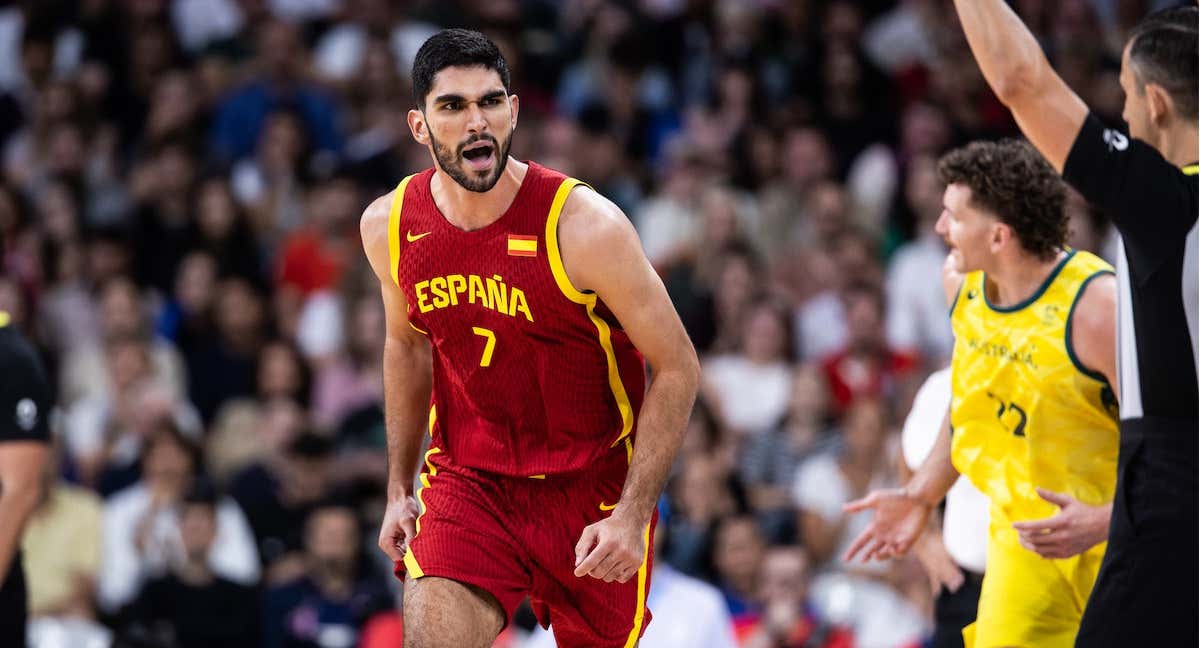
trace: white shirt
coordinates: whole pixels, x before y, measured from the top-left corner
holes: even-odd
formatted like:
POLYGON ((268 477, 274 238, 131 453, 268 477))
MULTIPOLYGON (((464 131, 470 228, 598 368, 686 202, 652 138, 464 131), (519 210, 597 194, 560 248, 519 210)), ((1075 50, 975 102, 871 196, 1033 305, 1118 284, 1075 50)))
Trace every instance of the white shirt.
POLYGON ((930 279, 941 277, 942 267, 946 254, 945 246, 936 236, 928 235, 902 246, 896 251, 886 275, 887 313, 886 330, 889 347, 905 351, 916 351, 931 359, 948 360, 952 355, 954 340, 943 286, 940 281, 930 279))
POLYGON ((734 429, 747 433, 761 432, 777 424, 786 412, 792 389, 792 374, 789 365, 782 361, 763 365, 755 364, 738 353, 713 357, 705 362, 703 370, 704 378, 713 388, 720 402, 716 404, 726 423, 734 429))
MULTIPOLYGON (((112 612, 135 599, 145 581, 165 571, 170 561, 182 556, 182 541, 179 535, 177 510, 161 510, 155 518, 145 553, 140 556, 134 542, 138 524, 149 508, 152 496, 143 483, 139 482, 115 494, 106 501, 103 512, 103 553, 97 586, 99 603, 102 609, 112 612)), ((245 585, 254 585, 260 576, 260 565, 254 538, 245 516, 235 502, 227 497, 218 501, 216 516, 216 531, 209 555, 209 564, 215 574, 245 585)))
MULTIPOLYGON (((714 586, 683 574, 664 564, 658 564, 654 570, 647 602, 653 616, 639 644, 639 648, 737 648, 731 618, 723 598, 714 586)), ((522 648, 551 648, 556 645, 552 632, 536 627, 522 648)))
POLYGON ((829 289, 811 298, 796 309, 794 319, 795 341, 802 358, 807 361, 816 361, 845 348, 848 338, 844 307, 837 293, 829 289))
MULTIPOLYGON (((868 511, 851 514, 845 513, 842 507, 853 499, 850 485, 840 471, 835 452, 823 452, 804 462, 798 469, 791 494, 798 507, 819 516, 832 525, 846 517, 846 522, 837 541, 834 555, 841 568, 852 568, 857 571, 886 572, 890 563, 879 561, 845 563, 842 558, 853 542, 870 524, 874 514, 868 511)), ((876 479, 872 479, 871 489, 884 486, 876 479)))
MULTIPOLYGON (((948 552, 958 565, 978 573, 985 572, 989 516, 989 499, 964 477, 960 477, 947 493, 943 530, 943 539, 948 552)), ((932 450, 951 401, 951 370, 947 367, 932 374, 917 392, 911 409, 903 427, 901 442, 904 459, 909 468, 915 471, 932 450)))

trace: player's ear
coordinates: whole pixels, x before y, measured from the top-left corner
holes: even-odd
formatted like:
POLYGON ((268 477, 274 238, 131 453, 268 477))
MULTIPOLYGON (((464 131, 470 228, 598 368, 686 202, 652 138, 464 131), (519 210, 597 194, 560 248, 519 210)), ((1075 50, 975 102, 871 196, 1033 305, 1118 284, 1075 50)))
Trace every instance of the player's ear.
POLYGON ((407 122, 414 139, 419 143, 427 146, 430 142, 428 131, 428 126, 422 111, 415 109, 410 109, 407 114, 407 122))
POLYGON ((519 98, 515 93, 509 96, 511 109, 510 130, 515 130, 516 125, 517 125, 519 109, 519 98))
POLYGON ((1171 108, 1173 108, 1173 102, 1168 92, 1160 85, 1156 83, 1146 83, 1145 88, 1145 104, 1150 123, 1160 127, 1164 126, 1171 108))
POLYGON ((1014 237, 1014 233, 1011 227, 1001 222, 997 222, 992 225, 990 241, 992 251, 997 252, 1009 241, 1014 237))

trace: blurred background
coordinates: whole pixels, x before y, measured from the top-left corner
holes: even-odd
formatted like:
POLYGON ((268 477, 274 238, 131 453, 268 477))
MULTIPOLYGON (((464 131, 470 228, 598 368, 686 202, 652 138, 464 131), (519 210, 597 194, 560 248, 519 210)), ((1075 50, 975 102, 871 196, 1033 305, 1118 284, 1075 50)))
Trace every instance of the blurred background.
MULTIPOLYGON (((399 585, 376 543, 387 469, 381 395, 382 304, 358 239, 358 216, 371 200, 432 161, 406 130, 411 62, 423 39, 446 26, 477 27, 499 43, 523 104, 512 153, 582 178, 619 205, 636 226, 704 362, 703 389, 662 506, 651 631, 642 646, 919 646, 931 628, 931 587, 914 561, 849 566, 838 557, 867 520, 841 514, 841 505, 875 487, 897 483, 898 429, 923 378, 948 362, 952 341, 938 274, 945 251, 932 226, 942 208, 936 158, 966 140, 1016 135, 1011 117, 985 86, 946 0, 30 0, 0 2, 0 306, 39 346, 56 386, 56 457, 23 545, 36 646, 399 646, 399 585)), ((1158 3, 1148 0, 1016 0, 1016 6, 1068 83, 1100 114, 1120 122, 1119 53, 1126 31, 1158 3)), ((1076 197, 1070 203, 1074 245, 1112 258, 1109 226, 1076 197)), ((521 612, 497 645, 545 645, 529 613, 521 612)))

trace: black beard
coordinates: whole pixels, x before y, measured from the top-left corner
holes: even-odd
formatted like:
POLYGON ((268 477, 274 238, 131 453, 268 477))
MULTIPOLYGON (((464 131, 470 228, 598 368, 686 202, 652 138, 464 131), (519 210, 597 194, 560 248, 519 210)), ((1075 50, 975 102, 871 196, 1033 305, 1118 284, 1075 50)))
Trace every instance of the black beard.
POLYGON ((500 146, 494 137, 489 135, 472 138, 460 145, 457 152, 451 152, 449 148, 436 141, 430 132, 430 137, 438 164, 447 174, 466 190, 479 193, 490 191, 498 181, 505 169, 511 144, 511 136, 500 146), (490 175, 482 178, 469 172, 464 166, 462 155, 462 151, 465 146, 484 140, 490 141, 497 156, 497 162, 490 175))

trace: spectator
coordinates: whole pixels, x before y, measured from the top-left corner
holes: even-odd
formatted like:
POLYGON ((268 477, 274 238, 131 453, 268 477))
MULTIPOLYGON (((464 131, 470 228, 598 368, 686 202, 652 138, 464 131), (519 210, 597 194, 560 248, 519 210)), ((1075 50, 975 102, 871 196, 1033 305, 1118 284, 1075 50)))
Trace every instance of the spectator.
POLYGON ((759 584, 759 596, 763 611, 757 623, 745 632, 743 648, 849 648, 854 645, 852 632, 823 618, 809 597, 809 588, 811 580, 809 562, 804 550, 798 546, 778 546, 768 549, 763 558, 759 584))
POLYGON ((219 499, 214 489, 205 481, 196 479, 181 500, 179 512, 179 532, 181 551, 173 557, 166 575, 147 582, 124 615, 126 624, 125 636, 143 645, 195 648, 218 646, 233 648, 251 648, 258 645, 259 633, 258 597, 254 588, 225 578, 214 572, 209 560, 217 535, 219 499))
POLYGON ((787 311, 774 302, 760 298, 744 312, 745 321, 738 353, 707 358, 704 367, 704 395, 726 427, 737 436, 752 437, 763 433, 783 418, 792 386, 792 373, 789 363, 792 358, 790 343, 792 339, 787 311))
POLYGON ((915 359, 897 353, 889 348, 884 337, 884 308, 882 294, 874 287, 856 284, 845 292, 848 340, 844 349, 825 358, 821 363, 832 393, 834 412, 844 412, 859 398, 867 397, 888 398, 897 394, 901 386, 899 382, 912 377, 915 359))
POLYGON ((821 571, 814 583, 814 597, 820 613, 832 621, 852 627, 858 645, 883 646, 903 646, 923 635, 926 625, 921 616, 894 586, 906 581, 896 563, 873 563, 869 566, 847 564, 840 559, 852 541, 870 521, 867 515, 848 516, 841 511, 843 505, 864 494, 893 480, 890 467, 895 465, 894 450, 886 445, 888 429, 887 409, 880 400, 865 398, 855 402, 845 414, 842 446, 838 450, 815 456, 802 465, 797 475, 793 491, 800 514, 801 538, 811 557, 813 566, 821 571))
POLYGON ((55 442, 43 473, 43 496, 26 526, 21 546, 29 588, 29 612, 31 618, 75 619, 89 621, 96 619, 95 586, 101 560, 102 548, 99 542, 79 542, 83 539, 101 538, 102 503, 100 499, 88 489, 70 484, 59 477, 61 461, 61 445, 55 442))
MULTIPOLYGON (((146 582, 164 574, 172 560, 178 560, 182 549, 179 524, 181 504, 199 469, 198 449, 169 425, 147 441, 142 462, 142 477, 139 482, 113 495, 105 504, 103 516, 103 556, 98 582, 99 603, 103 611, 113 613, 134 600, 146 582)), ((256 583, 259 577, 259 566, 250 527, 240 508, 232 500, 223 498, 218 503, 216 513, 216 537, 207 556, 212 572, 248 586, 256 583)))
MULTIPOLYGON (((62 360, 62 369, 60 373, 60 401, 67 406, 84 397, 109 401, 115 396, 115 387, 112 383, 113 369, 108 363, 111 357, 107 351, 111 342, 119 339, 148 338, 148 320, 142 296, 133 282, 124 277, 116 277, 100 285, 97 306, 100 334, 99 344, 80 346, 70 351, 62 360)), ((149 339, 148 348, 151 372, 175 393, 181 395, 186 392, 187 376, 184 360, 170 342, 158 337, 149 339)))
POLYGON ((249 155, 266 123, 268 115, 282 107, 291 107, 297 111, 302 127, 317 149, 337 153, 341 150, 342 140, 340 111, 335 100, 304 79, 305 56, 296 27, 282 20, 271 20, 260 26, 257 35, 255 58, 256 75, 251 81, 237 89, 218 106, 211 146, 218 157, 225 160, 236 160, 249 155))
POLYGON ((266 593, 263 644, 267 648, 283 648, 328 645, 335 641, 337 645, 354 645, 365 623, 372 615, 392 605, 391 599, 378 575, 365 575, 360 572, 359 558, 360 538, 358 520, 353 510, 340 505, 326 504, 313 509, 304 525, 304 556, 306 575, 295 581, 270 588, 266 593))
POLYGON ((764 516, 765 532, 770 539, 777 541, 790 541, 795 535, 795 518, 792 506, 791 489, 798 467, 807 459, 830 443, 833 433, 829 426, 829 391, 823 374, 816 365, 808 364, 797 368, 793 374, 792 389, 787 412, 782 420, 765 433, 746 440, 738 462, 739 475, 746 485, 753 508, 764 516))
POLYGON ((941 213, 943 188, 937 177, 936 160, 928 155, 912 159, 905 188, 905 203, 916 219, 917 239, 898 247, 887 271, 886 284, 887 305, 886 332, 888 344, 902 355, 919 359, 929 368, 945 365, 953 349, 953 339, 945 304, 945 292, 937 282, 929 282, 927 278, 939 276, 947 251, 946 245, 934 230, 934 224, 941 213))
POLYGON ((303 567, 298 561, 303 546, 300 531, 315 506, 331 494, 331 465, 333 446, 327 438, 309 433, 298 435, 282 448, 282 454, 268 454, 258 463, 250 465, 233 478, 230 491, 249 517, 263 562, 268 571, 268 583, 274 583, 290 579, 303 567))
POLYGON ((763 557, 766 547, 762 532, 753 517, 746 515, 726 517, 718 524, 713 550, 713 559, 717 581, 733 621, 736 635, 742 640, 753 625, 761 610, 758 597, 759 577, 763 557))
POLYGON ((228 278, 218 284, 214 314, 215 328, 213 336, 196 345, 194 350, 187 358, 189 373, 190 397, 204 420, 210 421, 223 403, 235 397, 252 395, 255 389, 255 370, 257 354, 264 340, 266 325, 265 307, 259 293, 250 283, 238 278, 228 278))

